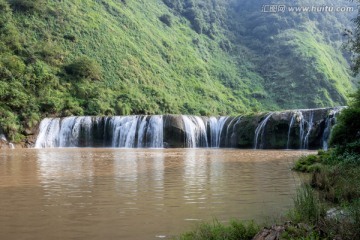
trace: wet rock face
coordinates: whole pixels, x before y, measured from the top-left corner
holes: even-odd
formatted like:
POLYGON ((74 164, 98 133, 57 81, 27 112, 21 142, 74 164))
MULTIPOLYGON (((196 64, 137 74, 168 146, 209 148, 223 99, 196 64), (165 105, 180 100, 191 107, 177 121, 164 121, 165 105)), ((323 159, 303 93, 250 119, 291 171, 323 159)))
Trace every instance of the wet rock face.
POLYGON ((7 144, 8 143, 6 138, 4 134, 0 134, 0 149, 4 148, 5 144, 6 146, 7 144))
POLYGON ((164 136, 164 147, 167 148, 182 148, 186 147, 185 144, 185 128, 183 120, 181 116, 182 115, 165 115, 164 118, 164 128, 163 132, 164 136))
POLYGON ((3 133, 0 133, 0 149, 13 149, 14 147, 14 145, 10 142, 9 142, 3 133))
MULTIPOLYGON (((329 108, 323 108, 321 109, 296 110, 281 112, 274 112, 268 120, 264 127, 262 136, 259 136, 260 141, 262 141, 262 148, 269 149, 316 149, 323 148, 324 142, 329 138, 330 131, 326 131, 327 128, 331 129, 331 128, 334 123, 331 119, 335 117, 334 114, 341 110, 341 108, 337 109, 329 108)), ((264 117, 260 120, 264 122, 264 117)))

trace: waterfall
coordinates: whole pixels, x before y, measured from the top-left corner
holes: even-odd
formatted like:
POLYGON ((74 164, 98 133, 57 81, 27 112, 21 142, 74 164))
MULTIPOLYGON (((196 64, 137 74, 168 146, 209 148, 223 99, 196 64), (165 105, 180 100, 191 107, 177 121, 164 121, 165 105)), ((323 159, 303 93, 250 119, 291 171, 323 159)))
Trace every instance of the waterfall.
POLYGON ((300 134, 299 133, 300 140, 299 138, 300 145, 299 143, 300 149, 302 149, 302 145, 305 134, 305 122, 304 117, 301 111, 300 110, 298 117, 297 116, 297 120, 299 123, 299 128, 300 134))
POLYGON ((106 147, 127 148, 142 147, 159 148, 163 148, 163 117, 155 115, 153 116, 127 116, 107 117, 103 118, 99 117, 69 117, 61 119, 57 118, 52 119, 46 118, 41 122, 39 134, 34 148, 74 147, 93 147, 96 139, 96 146, 106 147))
POLYGON ((35 148, 42 148, 57 147, 59 146, 58 135, 60 128, 60 119, 58 118, 53 119, 47 118, 46 118, 41 122, 40 127, 40 131, 37 140, 35 144, 35 148))
POLYGON ((213 148, 219 148, 221 143, 221 138, 222 134, 225 124, 229 117, 225 117, 223 116, 219 118, 220 119, 214 117, 210 117, 209 121, 208 121, 210 129, 210 146, 213 148))
POLYGON ((313 128, 314 123, 313 122, 314 117, 314 113, 311 111, 309 115, 309 120, 307 122, 307 132, 305 136, 304 143, 303 141, 302 149, 308 149, 309 145, 309 137, 313 128))
POLYGON ((146 130, 146 139, 149 139, 149 141, 144 141, 149 143, 148 144, 147 147, 154 148, 163 148, 163 116, 152 116, 149 121, 149 125, 147 129, 146 130))
MULTIPOLYGON (((193 116, 182 116, 183 121, 186 134, 186 146, 192 148, 201 147, 205 147, 218 148, 221 146, 223 137, 227 138, 229 130, 227 129, 231 126, 232 120, 227 126, 226 124, 230 116, 211 117, 206 120, 199 117, 193 116), (209 132, 208 134, 206 126, 208 126, 209 132)), ((225 142, 226 148, 227 146, 225 142)))
POLYGON ((274 113, 269 113, 265 118, 257 127, 255 131, 255 141, 254 148, 257 149, 258 149, 258 146, 261 150, 264 146, 263 139, 264 138, 265 128, 268 121, 273 114, 274 113), (258 145, 259 138, 259 134, 260 136, 260 142, 258 145))
POLYGON ((292 148, 296 144, 300 149, 321 148, 327 149, 329 136, 336 119, 336 115, 342 108, 305 109, 282 112, 272 112, 265 115, 259 120, 259 116, 231 117, 227 116, 213 117, 204 117, 184 115, 146 115, 99 117, 82 116, 78 117, 54 118, 44 118, 39 127, 39 133, 35 144, 35 148, 78 147, 102 147, 125 148, 163 148, 165 143, 166 147, 187 147, 191 148, 206 147, 216 148, 225 147, 253 148, 257 149, 270 148, 278 149, 285 148, 292 148), (271 124, 268 123, 271 118, 271 124))
POLYGON ((309 146, 309 138, 314 125, 314 112, 310 110, 303 113, 304 112, 299 112, 300 131, 300 149, 307 149, 309 146), (304 115, 306 112, 308 116, 306 119, 306 114, 304 117, 304 115))
POLYGON ((138 134, 138 141, 137 146, 140 148, 146 147, 146 142, 145 144, 144 139, 146 136, 146 131, 149 124, 147 120, 147 117, 143 117, 141 121, 140 119, 140 124, 138 134))
POLYGON ((328 149, 328 143, 331 133, 332 126, 336 123, 336 115, 344 108, 338 107, 340 108, 337 108, 330 110, 330 112, 327 118, 326 117, 325 125, 325 129, 324 129, 322 141, 323 141, 323 148, 326 152, 328 149))
MULTIPOLYGON (((233 122, 237 119, 235 118, 233 118, 229 123, 227 126, 226 130, 225 141, 225 147, 229 147, 229 133, 230 135, 229 131, 232 126, 233 126, 233 122)), ((232 128, 233 131, 230 133, 233 134, 234 129, 232 128)))
MULTIPOLYGON (((236 137, 236 128, 240 123, 242 119, 242 116, 239 116, 237 119, 237 120, 233 126, 232 128, 232 132, 230 137, 230 141, 231 147, 236 147, 236 143, 237 145, 236 140, 237 140, 236 137)), ((234 119, 236 119, 235 117, 234 119)))
POLYGON ((330 116, 326 119, 325 126, 325 127, 323 135, 323 150, 327 151, 328 149, 328 141, 330 134, 332 124, 331 121, 332 123, 332 118, 330 118, 330 116))
POLYGON ((182 118, 183 119, 186 138, 186 147, 192 148, 201 147, 208 147, 207 133, 204 121, 200 117, 196 116, 189 116, 183 115, 182 118))
POLYGON ((110 125, 112 128, 113 137, 112 138, 112 147, 117 148, 130 148, 135 147, 135 138, 137 123, 138 125, 139 116, 126 116, 122 117, 118 116, 110 119, 110 125))
POLYGON ((299 128, 300 132, 299 139, 299 143, 300 149, 307 149, 309 146, 309 138, 314 125, 314 112, 310 110, 302 110, 304 111, 299 111, 298 114, 297 120, 299 123, 299 128))
POLYGON ((288 133, 287 145, 286 149, 289 149, 290 143, 290 138, 291 130, 294 125, 295 119, 297 115, 297 112, 293 113, 293 114, 290 121, 288 133))
MULTIPOLYGON (((69 117, 62 120, 62 126, 60 130, 59 131, 58 143, 57 143, 59 147, 75 147, 78 145, 78 141, 79 131, 80 121, 76 122, 76 121, 80 119, 76 117, 69 117), (76 125, 76 127, 73 126, 76 125)), ((44 146, 47 147, 54 147, 57 145, 51 145, 49 146, 44 146)), ((40 126, 40 132, 42 132, 41 128, 40 126)), ((41 140, 38 142, 42 142, 41 140)), ((40 146, 35 146, 38 147, 40 146)))

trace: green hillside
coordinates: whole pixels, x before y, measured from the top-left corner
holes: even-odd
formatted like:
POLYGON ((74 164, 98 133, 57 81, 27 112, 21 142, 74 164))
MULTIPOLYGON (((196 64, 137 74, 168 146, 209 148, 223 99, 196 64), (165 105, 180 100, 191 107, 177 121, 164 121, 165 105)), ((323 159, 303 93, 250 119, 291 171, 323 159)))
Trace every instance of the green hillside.
MULTIPOLYGON (((45 116, 151 114, 177 113, 206 115, 235 114, 257 111, 344 105, 354 83, 348 72, 349 65, 341 49, 342 40, 341 33, 348 26, 353 13, 261 13, 262 6, 270 1, 231 0, 150 0, 146 1, 124 0, 0 0, 0 127, 13 140, 20 140, 45 116)), ((337 1, 322 1, 328 3, 340 3, 337 1)), ((310 2, 303 0, 299 4, 310 2)), ((339 2, 349 5, 347 1, 339 2)))

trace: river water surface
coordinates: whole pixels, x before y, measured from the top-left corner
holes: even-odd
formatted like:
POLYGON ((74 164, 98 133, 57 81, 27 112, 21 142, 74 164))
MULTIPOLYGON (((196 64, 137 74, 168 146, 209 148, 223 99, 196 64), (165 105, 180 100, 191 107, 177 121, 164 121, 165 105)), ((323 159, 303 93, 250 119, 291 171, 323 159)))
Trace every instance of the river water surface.
POLYGON ((295 159, 310 152, 298 151, 267 151, 218 149, 88 149, 48 149, 0 150, 0 239, 32 239, 36 240, 49 239, 155 239, 168 238, 188 230, 201 221, 211 221, 215 218, 220 221, 227 221, 233 218, 247 220, 254 219, 258 221, 278 216, 291 207, 292 199, 300 182, 299 177, 290 170, 295 159))

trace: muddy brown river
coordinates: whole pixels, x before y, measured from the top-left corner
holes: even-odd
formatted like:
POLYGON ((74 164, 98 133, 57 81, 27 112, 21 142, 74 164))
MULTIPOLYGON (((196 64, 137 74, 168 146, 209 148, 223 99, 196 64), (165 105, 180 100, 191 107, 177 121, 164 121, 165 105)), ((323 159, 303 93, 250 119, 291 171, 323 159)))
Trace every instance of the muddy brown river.
POLYGON ((292 199, 300 182, 299 176, 290 170, 294 160, 309 151, 267 151, 219 149, 79 149, 48 149, 0 150, 0 239, 8 240, 77 239, 142 239, 167 239, 189 230, 202 221, 211 221, 215 218, 223 223, 234 218, 240 219, 262 221, 275 218, 291 207, 292 199))

